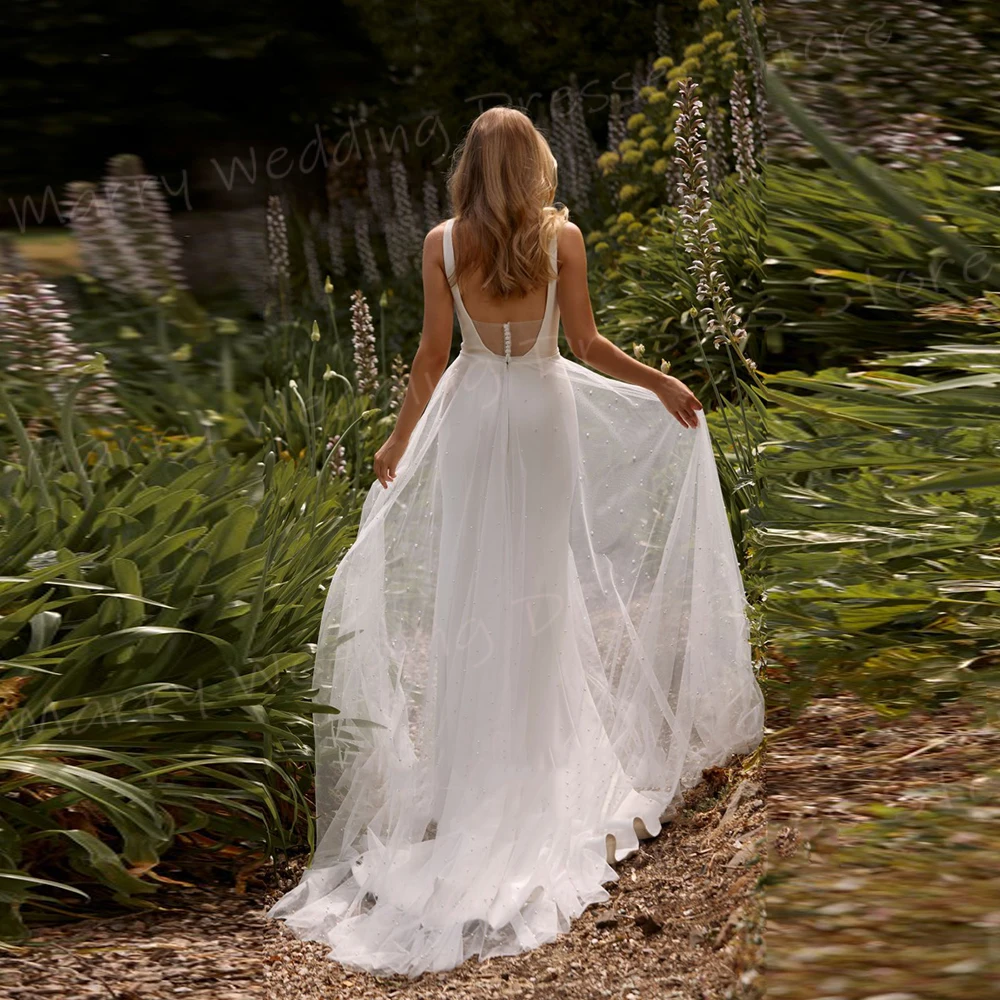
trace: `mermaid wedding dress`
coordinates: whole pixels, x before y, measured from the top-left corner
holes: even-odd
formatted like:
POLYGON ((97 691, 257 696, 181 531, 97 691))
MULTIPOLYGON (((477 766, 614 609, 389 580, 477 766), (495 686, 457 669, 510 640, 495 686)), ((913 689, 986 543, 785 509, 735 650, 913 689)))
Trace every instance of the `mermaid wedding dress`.
MULTIPOLYGON (((656 836, 681 793, 708 767, 756 746, 762 735, 763 701, 751 664, 744 593, 705 420, 692 430, 677 423, 653 392, 602 376, 559 354, 559 315, 553 279, 541 322, 494 324, 473 321, 452 284, 463 344, 432 395, 387 490, 375 481, 364 503, 357 540, 336 569, 328 593, 316 657, 317 701, 340 711, 316 716, 317 848, 302 881, 269 910, 297 935, 329 944, 329 957, 351 968, 409 975, 534 948, 562 933, 588 905, 610 898, 604 884, 619 878, 612 864, 637 850, 639 836, 656 836)), ((449 219, 444 238, 446 270, 451 278, 455 261, 449 219)))

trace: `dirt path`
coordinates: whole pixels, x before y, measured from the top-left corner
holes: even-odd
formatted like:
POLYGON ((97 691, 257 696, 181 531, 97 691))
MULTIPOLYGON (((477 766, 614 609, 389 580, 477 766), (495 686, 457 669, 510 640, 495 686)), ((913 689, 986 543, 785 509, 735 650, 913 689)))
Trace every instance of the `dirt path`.
POLYGON ((269 882, 251 883, 243 895, 227 888, 172 890, 161 898, 162 911, 103 918, 41 931, 28 950, 7 963, 0 975, 0 994, 16 1000, 98 998, 105 1000, 160 1000, 182 997, 192 1000, 369 1000, 374 997, 417 1000, 543 997, 547 1000, 593 1000, 610 996, 622 1000, 712 1000, 757 998, 762 926, 754 891, 761 865, 758 849, 763 837, 763 793, 759 767, 743 770, 737 762, 727 769, 713 769, 689 796, 688 807, 655 839, 643 842, 638 853, 618 866, 620 881, 609 885, 610 903, 586 911, 565 936, 526 955, 470 962, 448 973, 427 974, 415 980, 353 973, 325 959, 323 946, 297 941, 278 923, 261 918, 267 903, 292 883, 294 870, 271 873, 269 882))
POLYGON ((919 713, 893 723, 849 697, 816 701, 794 724, 770 737, 767 750, 769 841, 767 908, 767 998, 777 1000, 975 1000, 1000 995, 1000 780, 1000 734, 970 707, 954 705, 931 716, 919 713))
POLYGON ((618 865, 619 881, 608 886, 612 900, 585 912, 566 935, 525 955, 469 962, 448 973, 427 973, 415 980, 353 973, 323 959, 323 947, 294 941, 279 924, 269 929, 265 949, 268 965, 269 1000, 316 1000, 327 998, 426 1000, 451 997, 473 1000, 540 997, 546 1000, 593 1000, 610 997, 632 1000, 710 1000, 754 996, 760 952, 761 920, 754 893, 760 863, 756 845, 763 842, 763 798, 759 772, 734 767, 712 770, 689 797, 688 809, 656 838, 642 842, 638 853, 618 865))
POLYGON ((231 887, 214 886, 209 889, 188 889, 163 893, 158 911, 140 912, 43 929, 22 953, 5 957, 0 966, 0 996, 14 1000, 53 998, 60 1000, 160 1000, 186 998, 221 1000, 255 1000, 266 997, 263 981, 262 944, 264 928, 261 891, 238 894, 231 887))

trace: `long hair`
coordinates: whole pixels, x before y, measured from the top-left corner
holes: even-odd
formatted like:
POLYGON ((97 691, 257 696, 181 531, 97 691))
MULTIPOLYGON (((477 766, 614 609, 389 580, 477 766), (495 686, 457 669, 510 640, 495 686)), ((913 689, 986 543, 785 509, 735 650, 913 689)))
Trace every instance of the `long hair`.
POLYGON ((492 298, 522 297, 539 285, 554 278, 548 252, 551 241, 568 218, 568 208, 553 204, 556 191, 556 162, 546 140, 525 114, 511 107, 493 107, 477 116, 455 153, 448 182, 461 254, 456 254, 455 283, 465 274, 480 271, 484 277, 482 288, 492 298))

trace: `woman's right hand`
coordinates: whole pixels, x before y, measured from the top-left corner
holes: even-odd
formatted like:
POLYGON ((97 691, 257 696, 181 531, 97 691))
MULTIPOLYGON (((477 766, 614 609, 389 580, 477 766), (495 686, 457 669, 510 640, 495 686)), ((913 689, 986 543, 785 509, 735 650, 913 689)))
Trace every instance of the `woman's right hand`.
POLYGON ((665 374, 654 390, 657 396, 672 415, 685 427, 696 428, 698 424, 697 412, 703 409, 702 405, 695 395, 677 378, 665 374))
POLYGON ((383 488, 387 488, 389 482, 394 480, 398 463, 405 452, 408 442, 397 438, 393 432, 376 453, 373 466, 375 474, 383 488))

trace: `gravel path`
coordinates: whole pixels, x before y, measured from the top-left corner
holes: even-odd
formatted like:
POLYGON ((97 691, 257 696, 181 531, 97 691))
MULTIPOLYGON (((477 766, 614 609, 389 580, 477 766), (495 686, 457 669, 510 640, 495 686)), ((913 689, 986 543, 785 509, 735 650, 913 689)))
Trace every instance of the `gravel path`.
POLYGON ((157 897, 159 909, 93 919, 40 930, 29 946, 6 961, 0 975, 0 995, 16 1000, 57 997, 61 1000, 163 1000, 183 997, 192 1000, 370 1000, 374 998, 483 1000, 497 998, 661 1000, 757 1000, 763 916, 755 891, 761 865, 758 849, 764 834, 763 790, 759 764, 729 767, 712 769, 688 796, 685 810, 654 839, 641 842, 638 853, 618 864, 619 882, 609 884, 610 902, 587 910, 564 936, 525 955, 470 962, 448 973, 428 973, 414 980, 355 973, 325 959, 322 945, 296 941, 280 922, 264 920, 263 911, 296 878, 296 866, 259 872, 241 893, 230 887, 171 888, 157 897))

